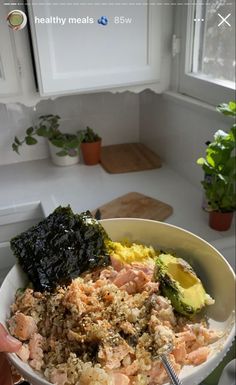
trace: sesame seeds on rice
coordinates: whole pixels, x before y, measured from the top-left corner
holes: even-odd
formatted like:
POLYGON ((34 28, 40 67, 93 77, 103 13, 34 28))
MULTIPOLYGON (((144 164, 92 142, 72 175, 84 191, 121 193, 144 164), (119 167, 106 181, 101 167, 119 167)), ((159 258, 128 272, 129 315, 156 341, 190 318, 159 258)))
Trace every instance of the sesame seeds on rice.
MULTIPOLYGON (((202 322, 194 326, 186 319, 176 316, 169 300, 160 295, 157 283, 152 282, 152 276, 142 264, 133 263, 126 270, 121 267, 118 272, 111 266, 75 279, 66 287, 59 287, 52 293, 39 293, 30 288, 17 292, 15 301, 11 308, 12 313, 9 323, 9 331, 23 342, 22 348, 18 354, 20 358, 27 362, 35 369, 43 373, 47 380, 56 385, 158 385, 162 384, 168 379, 161 362, 156 358, 158 350, 169 344, 173 344, 173 350, 169 356, 175 369, 179 373, 183 365, 190 362, 192 352, 204 347, 205 348, 219 336, 208 330, 202 322), (18 335, 17 322, 18 317, 23 319, 21 327, 25 333, 18 335), (30 334, 29 324, 33 325, 34 334, 30 334)), ((201 360, 207 359, 209 351, 201 349, 201 360)), ((198 365, 197 354, 193 359, 198 365)))

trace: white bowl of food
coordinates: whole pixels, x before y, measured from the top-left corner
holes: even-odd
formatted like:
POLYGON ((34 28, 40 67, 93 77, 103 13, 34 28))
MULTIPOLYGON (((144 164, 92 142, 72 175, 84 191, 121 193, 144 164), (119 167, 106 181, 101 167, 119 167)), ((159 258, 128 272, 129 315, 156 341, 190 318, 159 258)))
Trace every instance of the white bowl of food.
MULTIPOLYGON (((53 383, 60 385, 130 385, 169 384, 168 380, 159 360, 155 358, 153 347, 158 345, 157 336, 164 340, 170 338, 173 344, 169 358, 178 373, 183 385, 196 385, 203 381, 219 364, 231 346, 235 333, 235 275, 231 267, 220 253, 207 242, 186 230, 161 222, 139 219, 112 219, 100 221, 112 241, 121 242, 125 240, 155 248, 145 251, 151 258, 154 250, 179 257, 189 262, 200 279, 208 296, 210 305, 203 308, 196 319, 176 312, 170 302, 160 290, 160 286, 147 277, 152 267, 152 262, 146 265, 147 269, 139 269, 144 260, 133 260, 133 264, 128 266, 116 257, 112 267, 102 269, 92 276, 85 275, 78 280, 76 278, 70 286, 58 289, 53 295, 39 294, 30 289, 19 295, 15 302, 15 294, 18 289, 26 287, 28 279, 18 264, 14 266, 5 279, 0 290, 0 320, 12 334, 17 337, 16 325, 23 313, 27 320, 27 329, 22 332, 27 334, 21 338, 24 348, 20 355, 24 362, 15 354, 8 354, 10 361, 32 385, 49 385, 53 383), (122 274, 127 267, 129 274, 122 274)), ((191 284, 181 284, 185 290, 191 289, 191 284)), ((114 248, 115 257, 120 253, 114 248)))

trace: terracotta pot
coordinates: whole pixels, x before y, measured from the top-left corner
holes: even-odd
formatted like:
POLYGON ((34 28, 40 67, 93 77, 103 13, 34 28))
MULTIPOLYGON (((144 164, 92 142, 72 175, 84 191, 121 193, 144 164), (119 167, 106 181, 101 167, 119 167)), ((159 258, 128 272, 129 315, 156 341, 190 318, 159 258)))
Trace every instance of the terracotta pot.
POLYGON ((233 212, 222 212, 212 211, 210 212, 209 213, 209 226, 214 229, 220 231, 225 231, 229 229, 231 225, 233 217, 233 212))
POLYGON ((88 143, 81 143, 81 149, 85 165, 95 165, 99 163, 100 162, 101 148, 101 139, 100 141, 88 143))

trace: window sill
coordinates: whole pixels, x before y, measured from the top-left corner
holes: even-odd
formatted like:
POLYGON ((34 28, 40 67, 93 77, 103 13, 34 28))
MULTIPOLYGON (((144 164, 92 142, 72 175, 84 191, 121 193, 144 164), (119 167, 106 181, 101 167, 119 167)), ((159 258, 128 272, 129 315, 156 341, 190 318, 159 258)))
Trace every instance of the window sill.
POLYGON ((226 122, 226 118, 227 119, 232 122, 232 117, 230 116, 226 116, 220 113, 216 110, 216 105, 212 105, 195 98, 189 96, 184 94, 179 93, 176 91, 169 90, 164 92, 163 93, 162 95, 165 100, 175 102, 175 103, 193 110, 198 112, 201 113, 206 113, 208 116, 212 114, 213 117, 217 116, 218 121, 226 122))
POLYGON ((189 96, 173 91, 170 90, 163 93, 163 97, 167 100, 170 100, 185 106, 187 105, 191 108, 195 109, 200 110, 202 111, 203 109, 207 111, 207 112, 211 112, 215 113, 217 111, 216 110, 215 106, 213 106, 207 103, 203 102, 198 99, 193 98, 189 96))

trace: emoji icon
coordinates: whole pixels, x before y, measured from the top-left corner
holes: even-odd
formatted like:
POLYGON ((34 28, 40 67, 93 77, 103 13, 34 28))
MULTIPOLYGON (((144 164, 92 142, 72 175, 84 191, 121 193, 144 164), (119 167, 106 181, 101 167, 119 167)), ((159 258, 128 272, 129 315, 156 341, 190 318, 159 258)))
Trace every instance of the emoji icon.
POLYGON ((106 26, 108 23, 108 18, 105 16, 101 16, 98 20, 98 24, 100 24, 104 26, 106 26))
POLYGON ((27 17, 25 13, 19 10, 12 10, 7 16, 7 18, 8 26, 14 30, 15 31, 23 29, 26 25, 27 21, 27 17))

